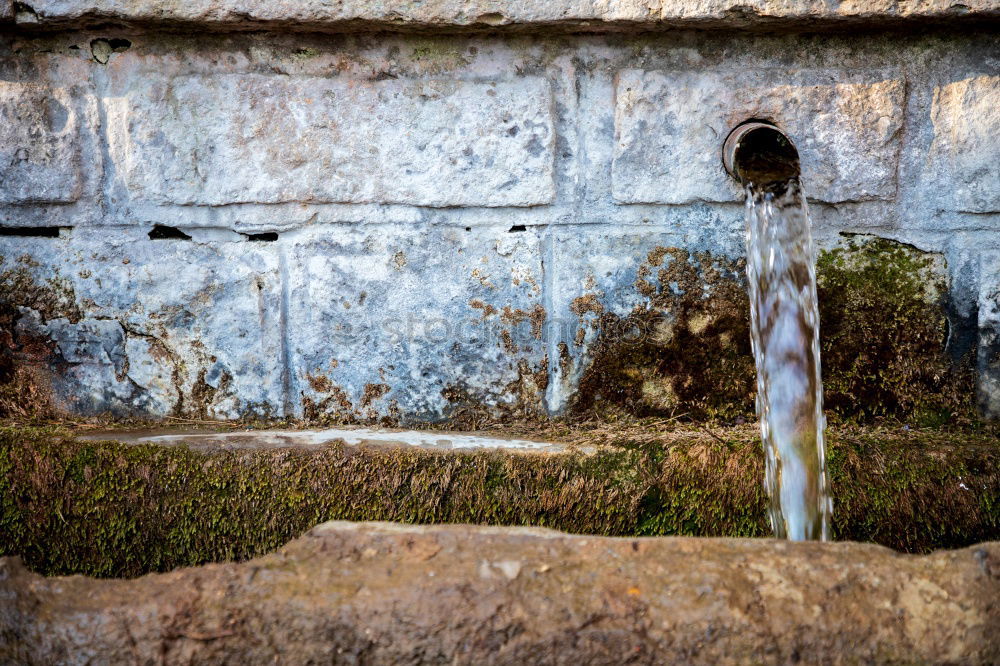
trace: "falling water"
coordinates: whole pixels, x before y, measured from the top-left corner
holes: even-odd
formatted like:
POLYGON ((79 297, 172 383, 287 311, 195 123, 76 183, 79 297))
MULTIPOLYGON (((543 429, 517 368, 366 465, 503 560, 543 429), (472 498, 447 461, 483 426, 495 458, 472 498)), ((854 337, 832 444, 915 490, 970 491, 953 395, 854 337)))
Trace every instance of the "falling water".
POLYGON ((757 188, 748 184, 746 196, 747 244, 752 346, 757 368, 757 406, 766 458, 765 484, 770 496, 770 519, 775 536, 794 540, 829 539, 832 510, 825 468, 824 435, 816 281, 808 209, 797 177, 777 187, 757 188))

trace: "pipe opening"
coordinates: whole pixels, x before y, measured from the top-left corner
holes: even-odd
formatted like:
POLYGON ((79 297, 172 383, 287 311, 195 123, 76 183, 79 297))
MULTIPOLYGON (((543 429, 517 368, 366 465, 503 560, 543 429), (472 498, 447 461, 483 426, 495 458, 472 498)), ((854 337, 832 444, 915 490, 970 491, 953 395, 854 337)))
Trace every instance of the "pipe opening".
POLYGON ((725 168, 731 176, 745 185, 752 185, 758 189, 776 191, 785 189, 788 182, 798 177, 800 170, 798 152, 788 136, 780 129, 771 123, 760 121, 747 121, 734 129, 727 138, 723 147, 723 160, 725 168))

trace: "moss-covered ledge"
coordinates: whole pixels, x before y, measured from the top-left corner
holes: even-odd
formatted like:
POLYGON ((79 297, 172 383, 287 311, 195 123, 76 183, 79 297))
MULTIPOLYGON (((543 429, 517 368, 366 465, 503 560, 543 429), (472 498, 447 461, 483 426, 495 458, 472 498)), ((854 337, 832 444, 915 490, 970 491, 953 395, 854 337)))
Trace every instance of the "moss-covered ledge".
MULTIPOLYGON (((0 555, 19 554, 32 569, 49 574, 83 573, 100 576, 128 576, 213 561, 242 560, 271 551, 316 524, 330 519, 545 526, 573 532, 613 535, 767 536, 760 450, 754 427, 727 428, 657 426, 552 431, 562 440, 599 445, 598 453, 532 454, 490 451, 442 453, 408 449, 333 445, 317 451, 287 449, 196 452, 186 448, 75 440, 67 430, 31 427, 0 427, 0 555)), ((1000 538, 1000 455, 994 433, 839 427, 829 431, 830 468, 835 496, 835 534, 838 539, 871 541, 914 553, 1000 538)))

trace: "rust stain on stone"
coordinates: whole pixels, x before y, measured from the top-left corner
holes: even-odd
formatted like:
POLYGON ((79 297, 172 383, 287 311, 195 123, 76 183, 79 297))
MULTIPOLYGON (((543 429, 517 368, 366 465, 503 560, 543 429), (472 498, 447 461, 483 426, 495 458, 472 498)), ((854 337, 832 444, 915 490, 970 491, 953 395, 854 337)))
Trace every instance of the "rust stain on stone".
POLYGON ((360 406, 361 409, 367 409, 371 406, 373 402, 385 396, 391 389, 390 385, 382 383, 378 384, 370 383, 365 385, 364 391, 361 399, 360 406))
POLYGON ((528 313, 518 308, 512 308, 509 306, 504 306, 501 311, 501 321, 512 326, 517 326, 528 318, 528 313))
POLYGON ((587 294, 576 298, 571 302, 570 309, 573 313, 581 317, 589 313, 593 313, 600 316, 604 311, 604 307, 600 302, 595 294, 587 294))
POLYGON ((57 275, 39 284, 29 269, 38 267, 38 263, 28 255, 22 255, 15 260, 12 266, 5 268, 5 257, 0 258, 0 295, 0 416, 47 417, 55 414, 51 386, 52 376, 66 365, 55 342, 49 337, 19 324, 23 318, 22 308, 32 311, 44 322, 58 318, 65 318, 71 323, 78 323, 83 316, 76 302, 76 297, 71 284, 57 275))
POLYGON ((486 303, 479 299, 472 299, 468 302, 471 308, 482 311, 482 319, 484 320, 487 318, 496 314, 497 310, 494 306, 486 303))
POLYGON ((546 319, 546 311, 541 305, 537 304, 533 307, 529 317, 531 325, 532 336, 537 340, 542 340, 544 326, 546 319))
POLYGON ((440 393, 450 404, 446 414, 449 423, 457 428, 471 430, 480 429, 489 425, 512 420, 537 421, 546 419, 544 403, 544 394, 548 384, 549 363, 547 356, 534 366, 525 359, 520 359, 517 364, 518 376, 503 386, 496 396, 484 396, 460 382, 449 384, 440 393))
POLYGON ((333 385, 332 381, 326 375, 306 373, 306 377, 307 381, 313 390, 320 393, 328 393, 332 391, 333 385))
POLYGON ((510 354, 516 354, 518 351, 518 347, 513 341, 510 331, 505 329, 500 333, 503 349, 510 354))

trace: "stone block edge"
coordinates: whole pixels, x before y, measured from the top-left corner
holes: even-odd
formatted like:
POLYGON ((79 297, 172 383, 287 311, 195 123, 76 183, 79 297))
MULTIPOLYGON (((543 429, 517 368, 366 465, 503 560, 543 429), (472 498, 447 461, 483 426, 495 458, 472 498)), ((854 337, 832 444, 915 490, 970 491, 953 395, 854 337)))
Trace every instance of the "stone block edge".
POLYGON ((199 27, 209 30, 253 30, 270 29, 345 32, 380 31, 484 32, 489 31, 627 31, 675 29, 702 29, 833 30, 860 26, 882 28, 971 25, 984 29, 1000 25, 1000 4, 992 0, 975 0, 959 5, 947 0, 932 0, 912 6, 893 0, 867 0, 838 7, 813 0, 706 0, 695 4, 681 0, 663 0, 658 3, 609 3, 596 0, 555 0, 551 2, 526 3, 515 0, 435 0, 403 6, 378 0, 348 0, 342 3, 247 3, 242 0, 207 0, 181 4, 166 0, 140 0, 124 3, 113 0, 37 0, 15 4, 10 0, 0 0, 0 26, 13 20, 19 29, 45 30, 87 27, 111 21, 137 25, 199 27))

